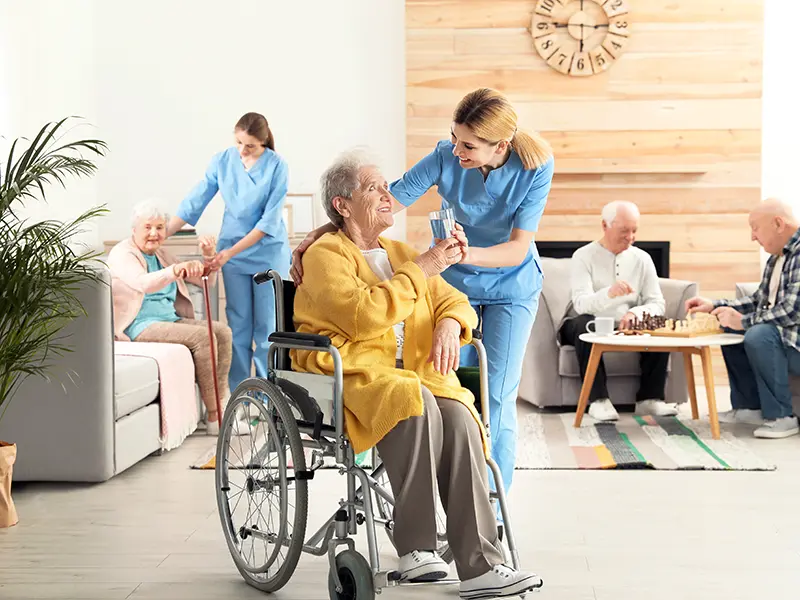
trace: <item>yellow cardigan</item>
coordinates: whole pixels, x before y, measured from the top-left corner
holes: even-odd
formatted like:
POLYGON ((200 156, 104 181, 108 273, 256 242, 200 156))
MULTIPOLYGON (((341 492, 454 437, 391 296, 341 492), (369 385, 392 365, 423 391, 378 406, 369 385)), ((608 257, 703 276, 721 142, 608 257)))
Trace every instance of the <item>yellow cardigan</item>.
MULTIPOLYGON (((294 307, 294 320, 297 332, 327 335, 341 354, 344 379, 345 427, 355 452, 359 453, 372 447, 401 421, 424 413, 420 382, 435 395, 459 400, 469 408, 480 428, 486 449, 485 433, 475 408, 473 394, 462 386, 454 372, 442 376, 428 360, 436 323, 447 317, 455 319, 462 327, 461 344, 470 343, 477 316, 466 296, 451 286, 440 276, 428 278, 412 260, 419 254, 413 248, 401 242, 380 238, 379 243, 387 252, 395 276, 384 282, 374 273, 357 247, 343 232, 324 234, 303 256, 304 282, 297 288, 294 307), (405 323, 405 338, 403 352, 404 369, 396 369, 396 342, 393 326, 401 320, 405 323)), ((329 375, 333 373, 333 361, 328 353, 291 350, 293 368, 298 371, 329 375)))

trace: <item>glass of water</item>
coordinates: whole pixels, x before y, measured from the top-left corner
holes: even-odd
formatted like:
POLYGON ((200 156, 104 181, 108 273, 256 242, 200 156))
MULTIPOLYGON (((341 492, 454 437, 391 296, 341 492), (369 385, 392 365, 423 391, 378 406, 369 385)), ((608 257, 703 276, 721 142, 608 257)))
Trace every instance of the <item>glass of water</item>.
POLYGON ((429 217, 432 231, 434 239, 445 239, 452 236, 452 229, 455 229, 455 214, 453 208, 448 208, 442 210, 430 212, 429 217))

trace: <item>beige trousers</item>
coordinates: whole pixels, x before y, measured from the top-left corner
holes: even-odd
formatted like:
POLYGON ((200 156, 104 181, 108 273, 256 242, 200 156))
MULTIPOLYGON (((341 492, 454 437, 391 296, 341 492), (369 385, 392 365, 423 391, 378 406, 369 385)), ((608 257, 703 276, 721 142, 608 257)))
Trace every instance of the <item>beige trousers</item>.
MULTIPOLYGON (((207 322, 191 319, 181 319, 176 322, 165 322, 155 323, 147 327, 137 336, 136 341, 149 342, 175 343, 185 345, 191 352, 195 368, 196 377, 202 399, 212 422, 216 419, 217 411, 207 322)), ((232 333, 227 325, 213 321, 212 328, 215 340, 217 375, 221 402, 223 410, 230 394, 228 387, 228 376, 231 364, 232 342, 232 333)))
POLYGON ((436 526, 436 486, 447 516, 447 539, 452 549, 459 578, 464 580, 480 576, 505 561, 499 547, 496 518, 489 499, 487 467, 479 428, 466 406, 456 400, 436 397, 423 385, 424 412, 422 416, 409 418, 396 425, 376 446, 385 466, 395 498, 394 521, 394 541, 400 556, 415 550, 433 550, 437 549, 436 526))

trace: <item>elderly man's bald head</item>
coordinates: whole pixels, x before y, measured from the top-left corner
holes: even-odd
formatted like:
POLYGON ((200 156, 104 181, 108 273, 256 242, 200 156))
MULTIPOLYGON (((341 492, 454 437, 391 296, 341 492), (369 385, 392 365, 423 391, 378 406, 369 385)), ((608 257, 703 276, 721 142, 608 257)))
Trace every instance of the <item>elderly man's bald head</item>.
POLYGON ((751 229, 751 239, 758 242, 768 253, 777 255, 781 253, 783 249, 798 229, 798 223, 791 205, 779 198, 768 198, 752 209, 749 216, 749 222, 751 229))
POLYGON ((791 222, 796 223, 792 206, 788 203, 778 198, 768 198, 752 209, 750 216, 757 216, 778 217, 791 222))

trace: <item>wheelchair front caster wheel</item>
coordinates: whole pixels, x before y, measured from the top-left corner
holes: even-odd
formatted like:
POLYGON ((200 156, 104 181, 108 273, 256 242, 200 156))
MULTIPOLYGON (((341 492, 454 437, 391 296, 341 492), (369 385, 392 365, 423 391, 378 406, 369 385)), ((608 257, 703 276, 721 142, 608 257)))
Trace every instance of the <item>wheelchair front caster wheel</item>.
POLYGON ((328 579, 329 595, 331 600, 374 600, 375 595, 372 571, 368 561, 356 551, 348 549, 337 555, 335 559, 337 573, 342 586, 342 592, 337 592, 335 581, 331 572, 328 579))

